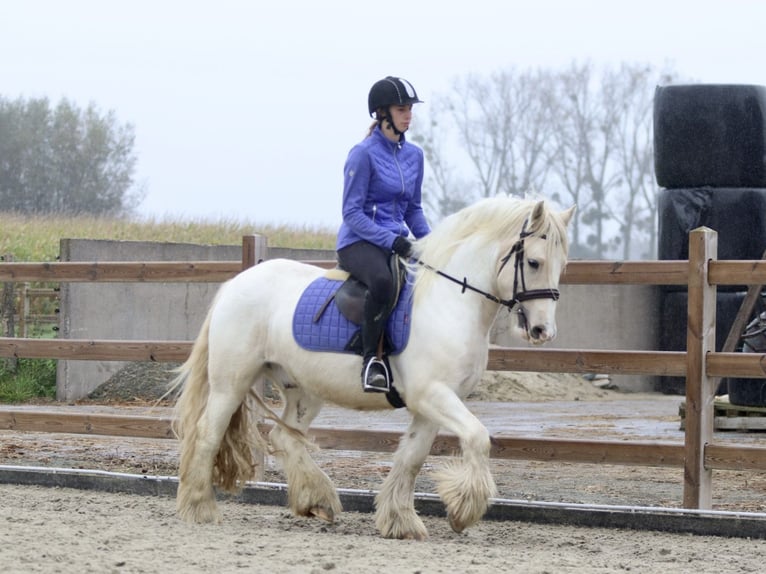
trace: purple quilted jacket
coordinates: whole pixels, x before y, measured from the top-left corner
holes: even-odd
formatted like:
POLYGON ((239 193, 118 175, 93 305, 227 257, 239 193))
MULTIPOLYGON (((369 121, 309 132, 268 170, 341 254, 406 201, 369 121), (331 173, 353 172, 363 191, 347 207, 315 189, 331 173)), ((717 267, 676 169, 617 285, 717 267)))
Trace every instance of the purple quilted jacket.
POLYGON ((389 251, 397 235, 408 236, 410 231, 418 239, 431 231, 425 218, 421 203, 421 190, 424 168, 423 151, 416 145, 406 141, 403 136, 401 142, 395 143, 386 138, 378 126, 373 133, 351 149, 344 168, 343 221, 338 232, 336 250, 361 240, 365 240, 389 251))

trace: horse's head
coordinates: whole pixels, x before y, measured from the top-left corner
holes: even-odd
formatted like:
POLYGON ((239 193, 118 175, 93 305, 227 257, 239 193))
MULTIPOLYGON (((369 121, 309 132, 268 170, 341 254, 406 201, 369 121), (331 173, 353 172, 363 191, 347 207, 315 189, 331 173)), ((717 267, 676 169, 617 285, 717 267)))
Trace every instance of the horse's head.
POLYGON ((556 335, 555 311, 559 293, 558 289, 560 276, 566 264, 568 253, 567 226, 574 213, 575 207, 562 212, 554 212, 542 201, 538 201, 525 219, 514 244, 498 262, 497 281, 498 291, 518 320, 515 326, 522 338, 534 344, 542 344, 554 339, 556 335))

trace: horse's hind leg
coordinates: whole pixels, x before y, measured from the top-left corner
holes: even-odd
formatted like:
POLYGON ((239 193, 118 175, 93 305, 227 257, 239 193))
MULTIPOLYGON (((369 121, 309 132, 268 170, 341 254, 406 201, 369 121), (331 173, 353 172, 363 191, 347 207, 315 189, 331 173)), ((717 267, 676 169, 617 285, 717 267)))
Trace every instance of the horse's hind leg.
POLYGON ((176 421, 175 428, 180 440, 179 482, 177 496, 177 510, 182 519, 192 522, 221 522, 215 495, 214 484, 226 491, 235 491, 254 475, 254 462, 252 451, 253 440, 257 441, 246 401, 247 395, 262 366, 256 357, 247 349, 238 357, 230 354, 223 358, 210 353, 209 334, 210 314, 208 316, 190 356, 181 369, 184 387, 175 409, 176 421))
POLYGON ((177 497, 177 507, 180 517, 186 521, 200 523, 221 521, 213 487, 214 465, 219 453, 223 439, 235 414, 242 405, 247 390, 235 393, 231 389, 219 390, 214 387, 209 394, 204 410, 195 426, 183 440, 180 457, 179 482, 177 497))
MULTIPOLYGON (((336 490, 330 479, 317 465, 308 452, 305 440, 278 426, 274 426, 269 436, 274 455, 278 458, 284 470, 288 487, 288 504, 294 514, 301 516, 314 516, 333 523, 335 516, 343 510, 336 490)), ((281 417, 288 425, 305 433, 322 407, 322 401, 317 397, 304 393, 302 389, 284 381, 282 391, 286 403, 281 417)))
POLYGON ((407 431, 402 437, 394 457, 393 465, 376 498, 376 525, 382 536, 390 538, 423 540, 428 536, 427 529, 415 511, 414 500, 415 480, 429 452, 439 427, 422 417, 415 415, 410 424, 407 431))

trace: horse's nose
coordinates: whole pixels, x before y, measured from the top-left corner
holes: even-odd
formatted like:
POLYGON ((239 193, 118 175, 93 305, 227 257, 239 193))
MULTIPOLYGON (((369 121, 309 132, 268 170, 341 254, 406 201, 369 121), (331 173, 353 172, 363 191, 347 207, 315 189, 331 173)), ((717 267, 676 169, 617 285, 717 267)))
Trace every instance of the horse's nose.
POLYGON ((539 324, 532 327, 529 331, 530 336, 533 341, 541 343, 549 341, 554 339, 556 335, 556 331, 554 327, 544 324, 539 324))

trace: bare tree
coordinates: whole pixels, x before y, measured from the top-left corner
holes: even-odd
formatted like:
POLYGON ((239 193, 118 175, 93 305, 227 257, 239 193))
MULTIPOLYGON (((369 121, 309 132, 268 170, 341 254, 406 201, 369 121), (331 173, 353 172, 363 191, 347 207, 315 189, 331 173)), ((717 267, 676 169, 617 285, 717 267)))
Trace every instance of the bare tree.
POLYGON ((623 259, 630 259, 633 254, 635 241, 640 240, 645 250, 639 255, 643 258, 655 258, 657 248, 657 188, 654 167, 653 126, 653 108, 654 92, 656 85, 674 82, 674 73, 666 70, 658 74, 649 66, 632 66, 623 64, 614 80, 623 92, 624 109, 618 125, 619 143, 616 169, 622 174, 622 191, 610 207, 611 217, 620 224, 623 259))
POLYGON ((605 73, 600 83, 595 80, 592 64, 587 63, 582 65, 574 65, 559 76, 558 119, 561 123, 556 167, 556 171, 565 183, 566 188, 578 205, 579 222, 588 226, 590 232, 585 241, 595 257, 602 258, 608 248, 605 224, 610 218, 609 201, 610 195, 620 183, 620 176, 613 168, 613 159, 617 151, 617 126, 622 106, 619 84, 614 82, 609 72, 605 73), (583 192, 587 189, 587 198, 583 192))
POLYGON ((539 192, 543 187, 549 168, 547 145, 553 126, 549 120, 552 92, 552 79, 549 73, 538 71, 520 72, 509 70, 494 74, 488 78, 472 75, 454 81, 450 93, 436 100, 431 106, 431 121, 414 138, 424 148, 434 182, 438 198, 430 203, 433 207, 439 207, 439 215, 445 215, 479 197, 488 197, 500 194, 522 196, 529 192, 539 192), (464 183, 460 191, 456 190, 457 178, 442 155, 445 139, 456 137, 456 147, 462 152, 463 162, 472 174, 473 185, 464 183), (454 127, 455 133, 450 132, 449 126, 454 127))
POLYGON ((651 66, 625 64, 615 69, 596 70, 592 63, 574 64, 561 72, 507 70, 485 78, 471 75, 455 80, 449 95, 438 97, 431 107, 432 119, 415 138, 424 147, 430 170, 425 197, 438 216, 445 215, 474 200, 502 193, 521 196, 531 191, 546 196, 566 207, 574 203, 579 207, 571 225, 573 257, 601 258, 620 252, 625 260, 631 258, 637 243, 646 247, 644 256, 651 257, 656 245, 656 186, 654 181, 652 123, 654 78, 668 80, 668 73, 660 77, 651 66))
POLYGON ((457 211, 469 204, 472 193, 468 190, 470 184, 460 180, 454 162, 450 160, 450 154, 444 150, 448 139, 442 135, 446 132, 438 119, 444 115, 438 112, 439 107, 443 105, 443 101, 437 97, 430 105, 432 112, 423 122, 419 121, 414 125, 412 139, 423 148, 428 172, 424 184, 423 201, 428 212, 434 214, 437 218, 457 211))

